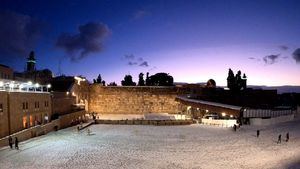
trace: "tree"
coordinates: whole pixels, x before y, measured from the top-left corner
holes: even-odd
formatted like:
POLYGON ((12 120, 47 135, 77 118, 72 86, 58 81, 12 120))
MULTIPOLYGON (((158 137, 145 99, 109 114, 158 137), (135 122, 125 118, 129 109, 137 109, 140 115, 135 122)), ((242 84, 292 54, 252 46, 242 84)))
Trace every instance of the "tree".
POLYGON ((227 86, 230 90, 234 90, 235 86, 235 79, 233 71, 230 69, 229 69, 228 73, 227 82, 227 86))
POLYGON ((146 86, 150 86, 149 72, 147 72, 146 75, 146 83, 145 81, 146 85, 146 86))
POLYGON ((145 75, 142 73, 140 73, 139 76, 138 86, 145 86, 145 82, 143 76, 145 75))
POLYGON ((114 82, 112 82, 107 85, 109 86, 116 86, 118 85, 114 82))
POLYGON ((247 79, 245 78, 247 78, 245 74, 244 74, 242 79, 241 74, 242 74, 240 70, 239 70, 235 76, 234 75, 233 71, 230 68, 229 70, 227 80, 227 86, 231 91, 236 92, 237 92, 243 89, 246 89, 246 83, 247 79))
POLYGON ((102 83, 102 78, 100 73, 97 78, 98 79, 93 79, 94 83, 98 83, 98 84, 102 83))
POLYGON ((132 76, 130 75, 125 75, 124 80, 121 81, 122 86, 136 86, 136 83, 132 81, 132 76))
POLYGON ((102 86, 105 86, 106 81, 105 83, 104 79, 103 81, 101 75, 100 73, 97 78, 98 79, 93 79, 94 84, 102 84, 102 86))
POLYGON ((235 87, 237 91, 241 90, 242 86, 242 80, 241 75, 241 71, 239 70, 236 75, 235 78, 235 87))
POLYGON ((173 77, 166 73, 158 73, 156 74, 149 77, 148 76, 148 80, 146 79, 147 81, 146 82, 148 86, 171 86, 175 85, 172 83, 174 82, 173 77))

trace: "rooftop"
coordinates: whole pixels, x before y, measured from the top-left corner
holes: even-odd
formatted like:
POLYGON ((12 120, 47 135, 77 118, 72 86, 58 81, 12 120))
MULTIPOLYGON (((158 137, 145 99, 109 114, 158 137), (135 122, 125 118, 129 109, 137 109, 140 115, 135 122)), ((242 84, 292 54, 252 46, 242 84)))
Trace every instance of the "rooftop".
POLYGON ((35 83, 35 84, 30 81, 26 82, 16 81, 4 79, 0 79, 0 91, 17 92, 37 92, 39 93, 44 92, 48 92, 49 88, 51 88, 51 86, 50 84, 46 85, 41 85, 37 83, 35 83))
POLYGON ((188 98, 184 96, 177 96, 178 99, 189 102, 196 103, 204 104, 212 106, 221 107, 230 109, 235 110, 241 110, 242 108, 243 107, 231 105, 227 104, 225 104, 214 102, 207 101, 194 99, 188 98))

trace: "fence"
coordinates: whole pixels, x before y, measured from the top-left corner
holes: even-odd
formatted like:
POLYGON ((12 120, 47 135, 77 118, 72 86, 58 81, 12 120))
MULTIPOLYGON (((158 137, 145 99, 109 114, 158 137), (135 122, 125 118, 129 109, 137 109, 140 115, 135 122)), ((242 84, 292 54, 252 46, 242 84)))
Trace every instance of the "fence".
POLYGON ((223 127, 233 127, 235 123, 236 124, 237 124, 237 120, 232 120, 234 119, 229 120, 213 119, 203 119, 202 117, 201 123, 207 125, 213 125, 223 127))
MULTIPOLYGON (((22 141, 38 136, 49 133, 50 132, 54 130, 57 125, 58 129, 60 125, 60 121, 58 120, 54 120, 44 125, 40 125, 29 128, 13 134, 10 136, 14 139, 16 136, 18 139, 18 141, 22 141)), ((0 147, 8 145, 8 136, 5 137, 0 139, 0 147)))
POLYGON ((289 109, 290 110, 278 110, 262 109, 245 109, 243 113, 243 118, 260 118, 277 117, 282 116, 289 115, 293 114, 293 111, 289 109))
POLYGON ((193 123, 193 121, 191 120, 98 120, 98 118, 95 122, 97 123, 95 124, 110 124, 127 125, 189 125, 193 123))
POLYGON ((251 118, 250 121, 250 125, 262 126, 267 125, 276 124, 278 123, 290 121, 294 119, 294 114, 290 114, 292 115, 288 115, 277 117, 265 119, 259 118, 251 118))

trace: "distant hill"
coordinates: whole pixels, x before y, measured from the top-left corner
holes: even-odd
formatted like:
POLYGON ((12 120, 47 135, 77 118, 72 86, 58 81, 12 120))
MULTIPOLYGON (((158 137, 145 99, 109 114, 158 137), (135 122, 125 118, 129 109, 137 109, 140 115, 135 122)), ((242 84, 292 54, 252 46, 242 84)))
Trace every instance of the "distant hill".
MULTIPOLYGON (((300 93, 300 86, 291 86, 287 85, 281 86, 267 86, 251 85, 246 86, 249 88, 258 89, 270 90, 274 90, 276 89, 278 93, 278 94, 287 93, 300 93)), ((183 82, 174 82, 174 84, 178 85, 182 85, 187 84, 189 83, 183 82)), ((203 82, 198 82, 200 83, 193 83, 196 84, 204 85, 207 83, 203 82)), ((217 86, 220 87, 226 87, 224 86, 217 86)))
POLYGON ((279 94, 284 93, 300 93, 300 86, 287 86, 289 85, 281 86, 261 86, 249 85, 246 87, 257 89, 272 90, 277 89, 277 91, 279 94))

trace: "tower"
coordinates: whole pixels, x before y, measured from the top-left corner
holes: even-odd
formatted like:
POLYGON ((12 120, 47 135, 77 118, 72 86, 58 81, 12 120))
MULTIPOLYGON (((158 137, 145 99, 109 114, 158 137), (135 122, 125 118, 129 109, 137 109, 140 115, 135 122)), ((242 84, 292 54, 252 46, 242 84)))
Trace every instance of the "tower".
POLYGON ((27 70, 28 72, 32 72, 35 71, 35 67, 36 61, 34 54, 34 51, 31 51, 28 58, 27 59, 27 70))

